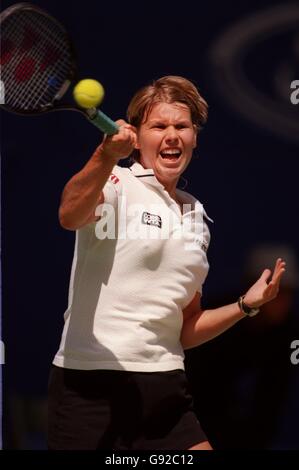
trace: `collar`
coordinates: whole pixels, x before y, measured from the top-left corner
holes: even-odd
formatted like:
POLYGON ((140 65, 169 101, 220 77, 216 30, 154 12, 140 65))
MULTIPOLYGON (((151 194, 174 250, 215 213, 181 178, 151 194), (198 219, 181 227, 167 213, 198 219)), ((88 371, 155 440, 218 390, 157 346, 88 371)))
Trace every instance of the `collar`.
POLYGON ((136 162, 128 169, 134 174, 134 176, 140 177, 139 176, 143 177, 144 176, 154 176, 154 172, 153 169, 145 169, 140 163, 136 162))
MULTIPOLYGON (((143 182, 152 186, 158 187, 162 189, 168 197, 170 199, 175 202, 169 195, 162 184, 159 182, 155 176, 153 169, 145 169, 139 162, 135 162, 129 169, 135 177, 142 179, 143 182)), ((177 188, 176 191, 180 198, 181 202, 186 203, 186 204, 191 203, 195 210, 200 210, 203 214, 209 221, 213 222, 206 213, 205 209, 204 209, 202 204, 193 196, 189 193, 181 190, 177 188)))
POLYGON ((164 191, 164 186, 158 181, 154 173, 154 169, 145 169, 140 163, 136 162, 128 169, 133 173, 135 177, 142 179, 143 182, 163 189, 164 191))
MULTIPOLYGON (((155 175, 153 169, 145 169, 139 162, 135 162, 129 169, 135 177, 139 178, 145 183, 150 186, 154 186, 161 189, 171 200, 175 202, 170 196, 163 186, 158 180, 155 175)), ((193 196, 186 192, 176 189, 177 194, 179 194, 180 198, 183 203, 192 203, 194 204, 198 201, 193 196)))

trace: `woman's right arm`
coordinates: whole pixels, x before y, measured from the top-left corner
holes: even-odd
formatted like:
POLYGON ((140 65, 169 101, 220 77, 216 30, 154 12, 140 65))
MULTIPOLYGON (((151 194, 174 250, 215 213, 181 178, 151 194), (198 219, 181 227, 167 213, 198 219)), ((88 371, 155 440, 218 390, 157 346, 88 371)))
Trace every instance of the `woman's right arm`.
POLYGON ((120 159, 125 158, 130 155, 136 144, 136 131, 134 127, 121 120, 117 121, 120 127, 118 133, 112 136, 105 136, 103 141, 83 168, 68 181, 63 191, 59 211, 59 221, 63 228, 70 230, 76 230, 93 221, 96 220, 95 211, 96 207, 104 201, 103 189, 114 167, 120 159))

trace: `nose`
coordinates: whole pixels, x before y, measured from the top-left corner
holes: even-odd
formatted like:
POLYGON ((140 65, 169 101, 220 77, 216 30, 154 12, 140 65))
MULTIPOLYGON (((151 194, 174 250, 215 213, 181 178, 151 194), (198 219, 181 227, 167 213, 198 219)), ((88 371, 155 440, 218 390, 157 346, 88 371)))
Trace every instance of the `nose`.
POLYGON ((168 126, 166 129, 166 134, 165 139, 166 143, 171 143, 173 144, 178 142, 178 136, 176 128, 173 126, 168 126))

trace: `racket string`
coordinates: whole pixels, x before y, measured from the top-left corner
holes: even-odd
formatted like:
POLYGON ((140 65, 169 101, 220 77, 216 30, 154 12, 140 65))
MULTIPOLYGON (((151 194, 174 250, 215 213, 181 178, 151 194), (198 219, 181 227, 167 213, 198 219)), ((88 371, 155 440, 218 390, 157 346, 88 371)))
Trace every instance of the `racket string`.
POLYGON ((14 108, 20 108, 24 110, 32 110, 40 108, 52 101, 70 74, 72 63, 71 53, 66 35, 62 28, 47 17, 35 12, 23 12, 13 16, 6 24, 3 33, 7 45, 13 44, 13 56, 2 68, 2 72, 6 90, 6 104, 14 108))
MULTIPOLYGON (((55 69, 49 68, 47 75, 43 75, 39 74, 38 68, 35 71, 33 76, 29 83, 27 88, 30 90, 33 82, 35 82, 35 93, 37 97, 34 103, 31 99, 30 93, 28 96, 27 103, 25 100, 24 104, 25 108, 31 107, 36 108, 36 106, 42 99, 44 95, 47 95, 48 85, 47 81, 48 77, 55 73, 55 69), (44 90, 41 96, 42 89, 44 90)), ((39 41, 38 47, 34 49, 32 55, 36 61, 37 67, 42 67, 41 66, 41 60, 46 60, 40 54, 40 50, 45 50, 47 46, 47 42, 50 39, 43 34, 39 41)), ((48 29, 44 32, 48 34, 48 29)), ((47 96, 45 100, 47 102, 47 96)), ((56 75, 56 79, 58 78, 56 75)))

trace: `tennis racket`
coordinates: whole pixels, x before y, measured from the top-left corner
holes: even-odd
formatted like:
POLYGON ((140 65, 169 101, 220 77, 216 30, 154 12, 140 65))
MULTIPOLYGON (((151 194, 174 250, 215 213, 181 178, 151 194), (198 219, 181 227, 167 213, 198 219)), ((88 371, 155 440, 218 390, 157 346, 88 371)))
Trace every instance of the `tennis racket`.
POLYGON ((103 132, 109 135, 115 134, 119 131, 118 125, 102 112, 96 108, 82 109, 73 104, 59 102, 71 85, 76 81, 77 71, 74 49, 70 38, 64 27, 55 19, 38 7, 29 3, 18 3, 4 10, 0 15, 1 43, 0 59, 3 102, 0 106, 4 110, 22 115, 36 115, 59 110, 70 110, 82 113, 96 126, 103 132))

